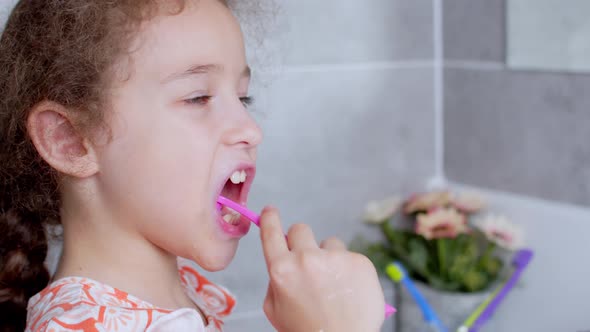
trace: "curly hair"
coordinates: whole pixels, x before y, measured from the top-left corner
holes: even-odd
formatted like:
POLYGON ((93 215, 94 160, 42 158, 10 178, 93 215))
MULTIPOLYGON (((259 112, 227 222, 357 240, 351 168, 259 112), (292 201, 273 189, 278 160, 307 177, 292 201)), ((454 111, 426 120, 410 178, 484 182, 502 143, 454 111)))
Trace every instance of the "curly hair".
POLYGON ((47 286, 50 276, 44 264, 47 253, 47 226, 59 224, 60 212, 59 176, 38 154, 27 133, 26 123, 30 110, 38 103, 47 100, 61 104, 71 111, 76 127, 89 128, 103 122, 102 110, 108 105, 104 92, 114 78, 114 64, 129 52, 130 44, 141 24, 166 10, 166 14, 178 13, 184 8, 184 1, 144 0, 20 0, 12 12, 0 39, 0 191, 0 233, 2 237, 0 250, 0 331, 21 331, 25 329, 27 303, 30 297, 47 286))

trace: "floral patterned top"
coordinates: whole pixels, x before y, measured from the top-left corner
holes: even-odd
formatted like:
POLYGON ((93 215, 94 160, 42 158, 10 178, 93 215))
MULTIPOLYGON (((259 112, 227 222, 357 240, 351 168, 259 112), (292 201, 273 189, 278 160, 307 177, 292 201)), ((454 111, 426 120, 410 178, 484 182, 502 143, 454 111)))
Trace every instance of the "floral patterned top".
POLYGON ((69 277, 57 280, 29 300, 26 332, 101 332, 105 331, 128 332, 147 331, 151 332, 166 331, 222 332, 223 319, 229 315, 236 305, 235 298, 224 288, 210 282, 196 271, 195 264, 188 260, 179 258, 178 262, 180 278, 189 297, 202 311, 208 320, 205 324, 197 310, 189 308, 170 310, 157 307, 125 292, 93 280, 80 277, 69 277))

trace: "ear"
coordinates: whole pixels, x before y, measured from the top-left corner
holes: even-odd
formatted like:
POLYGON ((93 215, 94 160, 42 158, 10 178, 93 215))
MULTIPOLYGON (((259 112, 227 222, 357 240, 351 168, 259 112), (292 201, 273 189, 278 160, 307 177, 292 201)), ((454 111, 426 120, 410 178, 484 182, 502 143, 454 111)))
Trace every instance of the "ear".
POLYGON ((33 107, 27 119, 27 129, 33 143, 41 157, 52 167, 61 173, 78 178, 83 178, 91 176, 98 172, 98 165, 95 150, 90 141, 78 132, 73 123, 65 107, 54 102, 44 101, 33 107))

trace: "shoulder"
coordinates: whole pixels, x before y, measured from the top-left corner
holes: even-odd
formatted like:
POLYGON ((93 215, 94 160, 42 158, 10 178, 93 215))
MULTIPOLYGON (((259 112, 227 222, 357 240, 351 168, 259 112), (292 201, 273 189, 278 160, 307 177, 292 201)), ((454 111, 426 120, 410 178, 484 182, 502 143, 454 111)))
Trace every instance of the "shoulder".
POLYGON ((153 320, 169 312, 152 308, 140 308, 123 293, 92 280, 84 278, 74 277, 59 280, 53 283, 30 299, 28 306, 27 325, 27 332, 49 331, 53 332, 64 331, 98 331, 97 328, 110 331, 143 331, 148 324, 153 320))
POLYGON ((27 331, 42 331, 52 318, 60 316, 70 312, 80 310, 80 308, 86 308, 92 305, 85 300, 84 291, 85 283, 83 279, 75 280, 71 277, 54 282, 49 285, 39 293, 35 295, 29 300, 27 310, 27 331))
POLYGON ((100 306, 79 306, 71 310, 57 315, 52 315, 49 319, 44 321, 36 327, 32 327, 26 332, 78 332, 82 331, 87 332, 101 331, 118 332, 172 331, 166 327, 184 324, 179 326, 190 327, 196 326, 198 331, 203 330, 202 321, 196 320, 194 316, 199 317, 194 314, 192 318, 190 315, 180 315, 175 312, 171 313, 162 310, 154 309, 127 308, 100 306))

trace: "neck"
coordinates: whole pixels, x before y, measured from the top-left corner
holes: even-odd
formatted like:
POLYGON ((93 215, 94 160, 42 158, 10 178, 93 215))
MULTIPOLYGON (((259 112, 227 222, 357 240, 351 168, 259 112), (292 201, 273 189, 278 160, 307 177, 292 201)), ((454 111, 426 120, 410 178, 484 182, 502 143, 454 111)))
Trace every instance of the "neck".
POLYGON ((86 277, 100 282, 121 290, 161 308, 170 309, 195 306, 186 294, 178 276, 177 257, 166 252, 147 240, 131 227, 108 214, 95 211, 108 211, 108 209, 83 202, 63 199, 62 222, 64 229, 64 242, 62 255, 54 279, 70 276, 86 277))

